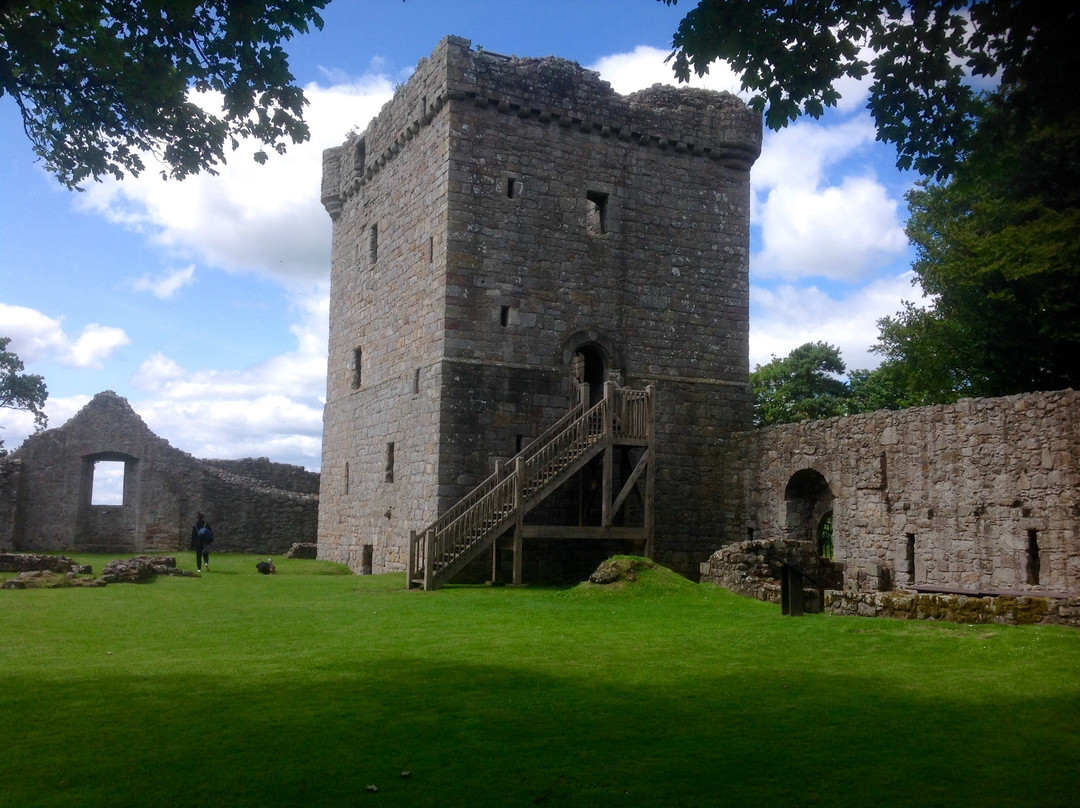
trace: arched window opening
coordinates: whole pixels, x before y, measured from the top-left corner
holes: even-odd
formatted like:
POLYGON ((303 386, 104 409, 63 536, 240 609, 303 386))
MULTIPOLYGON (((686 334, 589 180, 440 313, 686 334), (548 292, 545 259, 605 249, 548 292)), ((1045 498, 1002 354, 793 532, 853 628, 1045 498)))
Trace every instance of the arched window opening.
POLYGON ((817 547, 818 555, 825 558, 833 559, 833 513, 831 510, 822 516, 818 524, 816 532, 817 536, 817 547))
POLYGON ((785 489, 786 525, 787 538, 798 541, 813 542, 820 552, 822 548, 820 532, 823 524, 828 516, 830 552, 836 548, 832 528, 833 495, 826 479, 820 472, 810 468, 797 471, 789 480, 785 489))

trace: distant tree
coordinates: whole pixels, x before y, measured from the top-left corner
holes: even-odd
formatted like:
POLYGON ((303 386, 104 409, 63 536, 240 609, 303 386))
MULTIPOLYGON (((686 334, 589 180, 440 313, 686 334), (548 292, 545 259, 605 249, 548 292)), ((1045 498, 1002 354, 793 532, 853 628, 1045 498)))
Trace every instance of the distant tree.
POLYGON ((846 369, 838 348, 823 342, 813 342, 797 347, 784 358, 774 358, 765 365, 757 365, 750 375, 751 387, 754 399, 754 425, 759 426, 796 422, 801 420, 825 418, 846 413, 849 389, 841 377, 846 369))
MULTIPOLYGON (((907 0, 701 0, 681 21, 673 39, 674 73, 685 81, 692 71, 703 76, 715 60, 726 60, 741 76, 744 89, 757 93, 750 104, 763 113, 768 127, 778 130, 803 113, 817 117, 839 100, 837 81, 871 75, 869 106, 881 140, 895 144, 898 152, 897 166, 940 179, 948 178, 965 154, 979 111, 979 95, 970 78, 995 76, 1003 86, 1015 87, 1019 107, 1049 113, 1075 108, 1080 51, 1077 47, 1080 13, 1074 3, 1039 0, 956 0, 952 2, 911 2, 907 0)), ((660 0, 671 6, 679 0, 660 0)))
MULTIPOLYGON (((306 101, 291 73, 281 42, 322 23, 318 12, 329 0, 105 0, 90 3, 72 0, 0 0, 0 98, 10 94, 21 111, 24 129, 38 155, 62 183, 72 189, 85 179, 141 174, 145 167, 140 152, 153 153, 169 167, 161 173, 179 179, 224 163, 226 146, 236 149, 240 138, 252 137, 280 154, 288 142, 303 142, 310 135, 301 115, 306 101), (216 112, 216 99, 201 100, 197 94, 209 91, 219 94, 224 112, 216 112)), ((266 161, 266 151, 258 151, 255 160, 266 161)))
POLYGON ((909 396, 906 368, 897 363, 885 362, 876 368, 852 370, 848 373, 847 383, 849 388, 846 412, 850 414, 883 410, 895 410, 927 402, 915 400, 909 396))
MULTIPOLYGON (((0 407, 29 411, 34 414, 36 428, 40 430, 47 426, 47 418, 43 409, 48 393, 43 379, 40 375, 23 373, 24 364, 15 353, 6 350, 11 339, 7 337, 0 337, 0 407)), ((0 439, 0 456, 7 454, 0 439)))

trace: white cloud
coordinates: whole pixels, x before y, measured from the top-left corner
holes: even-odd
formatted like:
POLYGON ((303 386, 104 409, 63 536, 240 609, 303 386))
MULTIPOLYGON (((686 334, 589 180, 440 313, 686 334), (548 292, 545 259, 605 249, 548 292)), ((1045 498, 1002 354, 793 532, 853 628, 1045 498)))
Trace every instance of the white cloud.
POLYGON ((147 291, 159 299, 166 300, 171 299, 179 289, 194 283, 195 266, 191 264, 184 268, 161 275, 152 275, 148 273, 131 280, 131 288, 135 291, 147 291))
POLYGON ((9 349, 17 354, 25 362, 54 361, 67 367, 97 369, 103 367, 104 361, 112 356, 119 347, 129 344, 130 340, 122 329, 93 323, 85 326, 79 336, 73 339, 64 331, 61 319, 52 318, 31 308, 0 303, 0 322, 4 323, 4 335, 11 338, 9 349))
MULTIPOLYGON (((602 78, 610 83, 615 91, 625 95, 648 87, 656 83, 675 85, 680 84, 674 76, 671 64, 665 63, 670 51, 648 46, 637 46, 632 52, 615 54, 603 57, 588 68, 600 73, 602 78)), ((691 80, 682 86, 700 87, 717 91, 726 91, 744 97, 748 97, 740 91, 741 81, 725 62, 717 62, 712 65, 709 73, 702 77, 692 75, 691 80)))
POLYGON ((902 299, 925 304, 920 290, 911 283, 913 275, 909 272, 882 278, 842 294, 831 294, 816 286, 783 285, 772 290, 752 283, 751 293, 750 367, 770 361, 774 356, 782 357, 806 342, 825 341, 838 346, 849 370, 876 367, 882 358, 868 350, 878 339, 878 319, 899 312, 902 299))
POLYGON ((322 149, 342 143, 351 128, 363 128, 393 93, 393 84, 386 76, 373 75, 329 87, 312 84, 304 88, 310 104, 304 115, 312 133, 310 142, 291 146, 285 155, 272 154, 264 166, 251 159, 258 146, 245 141, 216 175, 202 174, 179 181, 164 181, 152 167, 137 178, 88 184, 76 203, 114 223, 142 233, 175 256, 196 260, 227 271, 254 272, 288 286, 305 286, 325 279, 329 270, 330 220, 319 202, 322 149))

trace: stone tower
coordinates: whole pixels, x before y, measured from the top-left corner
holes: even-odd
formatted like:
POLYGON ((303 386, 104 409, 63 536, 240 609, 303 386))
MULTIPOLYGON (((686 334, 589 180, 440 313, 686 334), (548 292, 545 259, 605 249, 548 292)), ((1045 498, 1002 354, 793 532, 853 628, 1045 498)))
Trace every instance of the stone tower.
POLYGON ((760 119, 732 95, 659 86, 623 97, 595 74, 560 58, 511 58, 470 48, 469 41, 448 36, 364 131, 323 154, 322 200, 333 221, 329 359, 319 523, 319 557, 348 563, 356 571, 397 571, 405 567, 410 530, 422 528, 566 410, 579 377, 597 394, 606 380, 657 390, 656 560, 696 578, 697 565, 721 544, 714 451, 727 434, 750 426, 751 404, 748 388, 748 271, 749 171, 760 150, 760 119))

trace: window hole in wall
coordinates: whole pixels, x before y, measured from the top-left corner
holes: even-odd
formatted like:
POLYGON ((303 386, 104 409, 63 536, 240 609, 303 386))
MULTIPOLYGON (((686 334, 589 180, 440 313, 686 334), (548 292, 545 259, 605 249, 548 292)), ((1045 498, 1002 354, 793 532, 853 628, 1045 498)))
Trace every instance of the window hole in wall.
POLYGON ((419 394, 420 390, 420 369, 418 368, 414 370, 413 381, 413 394, 419 394))
POLYGON ((586 195, 587 204, 586 219, 586 230, 591 235, 601 235, 607 233, 608 201, 608 194, 597 191, 588 191, 586 195))
POLYGON ((362 348, 358 347, 353 350, 352 379, 352 388, 356 389, 360 388, 362 379, 362 348))
POLYGON ((94 463, 91 499, 91 506, 122 506, 124 502, 124 485, 126 466, 125 461, 99 460, 94 463))
POLYGON ((428 242, 427 257, 428 263, 433 263, 434 257, 434 237, 430 235, 428 242))
POLYGON ((524 449, 528 442, 528 436, 523 434, 517 434, 515 437, 515 454, 519 453, 524 449))
POLYGON ((508 326, 510 318, 510 306, 504 305, 500 307, 500 325, 504 327, 508 326))
POLYGON ((834 558, 833 531, 833 512, 830 510, 820 518, 817 528, 817 544, 819 556, 830 559, 834 558))
POLYGON ((355 146, 354 161, 355 170, 357 174, 362 174, 365 168, 366 154, 366 144, 365 139, 361 138, 355 146))
POLYGON ((517 198, 520 194, 521 189, 520 180, 509 176, 506 181, 506 198, 513 199, 517 198))
POLYGON ((1026 567, 1026 580, 1029 585, 1038 585, 1040 582, 1040 570, 1041 564, 1037 530, 1030 528, 1027 532, 1026 567))
POLYGON ((910 582, 914 582, 915 578, 915 533, 906 533, 905 556, 905 568, 910 582))
POLYGON ((360 574, 365 575, 372 575, 373 559, 373 545, 369 544, 362 545, 361 567, 360 574))
POLYGON ((350 483, 350 464, 346 461, 344 468, 344 493, 347 494, 349 493, 350 483))
POLYGON ((376 223, 370 226, 369 237, 369 252, 371 263, 373 264, 377 261, 378 255, 378 227, 376 223))
POLYGON ((746 529, 747 536, 747 540, 753 541, 755 532, 755 528, 748 526, 746 529))
POLYGON ((387 445, 386 456, 385 479, 387 483, 394 483, 394 450, 395 446, 394 442, 388 442, 387 445))

